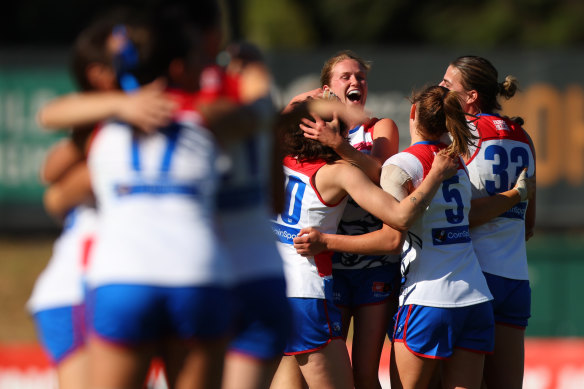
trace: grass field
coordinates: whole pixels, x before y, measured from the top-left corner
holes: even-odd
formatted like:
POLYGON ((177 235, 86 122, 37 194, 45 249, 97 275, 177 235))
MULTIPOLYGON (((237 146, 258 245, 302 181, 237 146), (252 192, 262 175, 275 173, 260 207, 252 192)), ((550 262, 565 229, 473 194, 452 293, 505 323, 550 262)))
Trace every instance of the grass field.
POLYGON ((14 238, 0 237, 0 343, 13 343, 29 342, 35 340, 34 325, 25 308, 25 304, 31 292, 35 280, 50 258, 54 236, 42 236, 40 237, 22 237, 14 238))
MULTIPOLYGON (((532 292, 532 315, 527 332, 527 336, 584 336, 584 310, 577 308, 581 306, 580 300, 584 293, 584 285, 581 281, 584 276, 584 232, 564 234, 536 233, 535 237, 528 242, 528 256, 530 264, 530 273, 532 292), (556 321, 557 317, 562 317, 561 325, 556 321)), ((46 235, 27 237, 0 237, 0 343, 26 343, 36 340, 33 323, 25 308, 26 302, 30 295, 35 280, 50 258, 53 243, 56 236, 46 235)))

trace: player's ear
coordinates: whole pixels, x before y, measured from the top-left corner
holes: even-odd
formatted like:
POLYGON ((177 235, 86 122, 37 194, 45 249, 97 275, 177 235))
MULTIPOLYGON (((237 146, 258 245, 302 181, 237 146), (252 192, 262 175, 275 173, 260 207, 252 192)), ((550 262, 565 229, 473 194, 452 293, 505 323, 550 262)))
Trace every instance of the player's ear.
POLYGON ((467 105, 471 105, 477 102, 478 100, 478 92, 475 90, 469 90, 471 91, 467 91, 467 99, 466 103, 467 105))
POLYGON ((410 114, 410 118, 411 120, 415 120, 416 112, 416 105, 414 104, 411 105, 410 114))

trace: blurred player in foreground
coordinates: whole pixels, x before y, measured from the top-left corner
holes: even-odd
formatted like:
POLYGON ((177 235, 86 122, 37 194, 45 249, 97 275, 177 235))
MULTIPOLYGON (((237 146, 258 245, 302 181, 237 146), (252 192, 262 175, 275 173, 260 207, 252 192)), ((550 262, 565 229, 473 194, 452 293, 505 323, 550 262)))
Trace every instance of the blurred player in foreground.
MULTIPOLYGON (((27 305, 34 317, 41 343, 55 364, 60 389, 87 387, 87 365, 85 313, 85 272, 96 229, 96 213, 87 166, 85 161, 87 141, 94 127, 90 124, 75 129, 69 137, 59 142, 49 151, 41 171, 43 181, 50 184, 45 193, 44 199, 47 212, 63 222, 63 232, 55 243, 51 260, 36 282, 32 295, 27 305)), ((105 49, 105 44, 118 18, 123 19, 123 12, 119 11, 96 20, 79 35, 73 47, 72 72, 82 91, 107 91, 117 89, 116 78, 105 49)), ((41 124, 46 125, 42 119, 41 124)))
POLYGON ((224 354, 231 322, 230 271, 214 231, 212 215, 217 176, 214 166, 217 152, 212 135, 201 124, 201 116, 193 109, 193 94, 197 89, 202 64, 199 33, 181 17, 180 8, 161 8, 154 25, 121 25, 116 28, 110 42, 121 86, 129 89, 153 80, 156 76, 167 75, 170 95, 178 105, 171 124, 151 134, 140 133, 127 124, 112 121, 104 123, 93 139, 88 158, 93 188, 98 201, 100 222, 94 256, 88 272, 89 295, 88 301, 91 329, 89 342, 90 370, 90 388, 140 387, 153 355, 162 355, 170 387, 219 388, 224 354))
MULTIPOLYGON (((221 149, 224 169, 218 195, 217 213, 222 243, 228 250, 235 279, 234 290, 237 307, 234 338, 230 345, 226 358, 223 387, 229 389, 268 388, 280 360, 291 326, 291 314, 287 298, 282 260, 278 252, 269 222, 270 214, 282 212, 283 174, 281 169, 274 169, 280 159, 278 150, 281 146, 274 138, 273 121, 269 115, 253 134, 223 143, 221 149), (275 186, 280 194, 274 193, 275 186)), ((224 71, 215 69, 221 76, 218 82, 201 82, 212 87, 202 88, 201 93, 208 98, 215 93, 218 99, 227 98, 242 105, 251 104, 262 110, 274 111, 269 94, 270 82, 260 51, 249 43, 234 43, 227 47, 226 52, 229 56, 229 62, 224 71)))

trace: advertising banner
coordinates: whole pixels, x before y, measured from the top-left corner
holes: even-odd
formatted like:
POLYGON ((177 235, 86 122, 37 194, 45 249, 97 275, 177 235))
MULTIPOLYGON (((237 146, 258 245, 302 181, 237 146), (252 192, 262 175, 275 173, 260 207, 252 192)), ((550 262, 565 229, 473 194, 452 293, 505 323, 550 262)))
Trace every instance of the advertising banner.
MULTIPOLYGON (((584 54, 575 51, 547 52, 498 51, 490 53, 475 53, 489 58, 498 70, 500 82, 507 75, 516 76, 521 89, 513 99, 503 102, 503 114, 522 117, 535 145, 537 162, 537 226, 545 228, 563 228, 584 227, 584 105, 584 54)), ((66 63, 66 53, 52 54, 52 61, 47 61, 48 53, 11 53, 10 60, 0 66, 0 231, 6 231, 16 227, 24 229, 56 225, 48 222, 41 206, 43 187, 38 178, 38 169, 48 147, 63 134, 40 129, 36 121, 36 113, 41 106, 54 97, 73 90, 66 63), (55 63, 54 56, 62 60, 55 63)), ((408 117, 410 104, 408 98, 412 91, 425 85, 439 83, 449 63, 458 56, 465 53, 432 49, 365 48, 356 50, 357 54, 370 61, 372 66, 368 77, 369 91, 366 108, 374 116, 391 118, 398 124, 400 135, 400 150, 409 145, 408 117)), ((274 80, 274 99, 281 108, 296 94, 310 90, 319 86, 320 69, 327 58, 337 52, 335 48, 302 52, 270 52, 266 55, 274 80)))

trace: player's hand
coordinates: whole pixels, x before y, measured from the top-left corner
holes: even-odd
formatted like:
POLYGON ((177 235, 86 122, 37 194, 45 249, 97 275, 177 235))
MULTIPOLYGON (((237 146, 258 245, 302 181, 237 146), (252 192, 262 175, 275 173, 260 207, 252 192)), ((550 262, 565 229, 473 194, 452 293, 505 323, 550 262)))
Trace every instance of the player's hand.
POLYGON ((434 174, 438 174, 442 181, 448 179, 456 174, 461 163, 460 157, 457 155, 452 155, 448 154, 445 150, 443 150, 436 154, 432 164, 431 170, 434 174))
POLYGON ((333 120, 329 121, 324 121, 316 112, 310 112, 315 121, 305 118, 302 119, 302 123, 298 126, 304 131, 304 137, 315 140, 326 146, 330 147, 334 149, 340 145, 345 140, 340 133, 340 123, 337 114, 333 112, 333 120))
POLYGON ((319 231, 311 227, 300 229, 297 237, 293 239, 294 247, 297 251, 297 253, 303 256, 313 256, 318 254, 326 250, 326 245, 323 240, 323 234, 319 231))
POLYGON ((122 100, 117 108, 117 115, 120 119, 129 123, 141 130, 148 133, 152 132, 171 123, 177 104, 164 92, 166 84, 161 80, 156 80, 151 83, 141 88, 135 93, 129 94, 122 100))
POLYGON ((527 168, 524 168, 519 176, 515 185, 514 189, 518 191, 521 197, 521 201, 525 201, 530 198, 531 198, 535 190, 535 177, 528 177, 527 172, 527 168))
POLYGON ((323 88, 317 88, 310 91, 302 93, 293 97, 283 110, 284 113, 289 112, 293 109, 295 104, 304 102, 308 100, 321 99, 323 95, 323 88))

